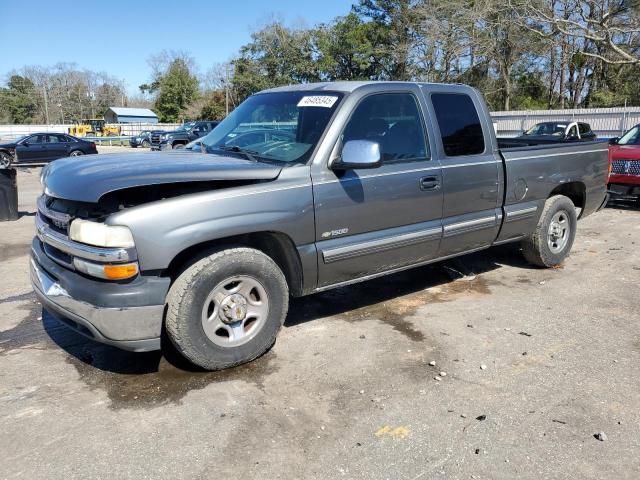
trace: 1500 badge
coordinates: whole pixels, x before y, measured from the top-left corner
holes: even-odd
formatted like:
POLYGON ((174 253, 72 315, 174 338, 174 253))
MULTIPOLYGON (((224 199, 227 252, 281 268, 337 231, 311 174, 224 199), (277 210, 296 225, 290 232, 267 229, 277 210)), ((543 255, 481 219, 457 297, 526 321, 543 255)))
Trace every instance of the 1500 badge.
POLYGON ((349 229, 347 228, 341 228, 343 229, 339 229, 325 232, 322 233, 322 238, 326 238, 338 236, 348 233, 349 229))

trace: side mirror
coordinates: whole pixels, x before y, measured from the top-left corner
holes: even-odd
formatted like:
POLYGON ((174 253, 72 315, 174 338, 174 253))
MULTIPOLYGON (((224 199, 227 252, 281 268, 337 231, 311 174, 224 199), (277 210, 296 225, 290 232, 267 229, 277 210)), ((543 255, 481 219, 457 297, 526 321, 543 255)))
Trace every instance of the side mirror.
POLYGON ((20 144, 23 146, 28 147, 29 145, 30 144, 26 141, 24 141, 20 144))
POLYGON ((619 138, 620 137, 614 137, 609 139, 609 143, 610 145, 614 145, 618 144, 619 138))
POLYGON ((382 158, 379 143, 367 140, 352 140, 345 143, 342 149, 341 157, 333 161, 330 167, 333 170, 368 169, 376 168, 380 167, 382 158))

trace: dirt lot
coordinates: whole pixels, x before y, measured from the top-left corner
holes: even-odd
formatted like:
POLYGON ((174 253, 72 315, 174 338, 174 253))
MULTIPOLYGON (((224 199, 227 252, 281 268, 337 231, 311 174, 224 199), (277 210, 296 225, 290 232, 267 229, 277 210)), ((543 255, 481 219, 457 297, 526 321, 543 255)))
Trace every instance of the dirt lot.
POLYGON ((581 222, 572 256, 561 269, 535 270, 523 263, 515 247, 496 248, 453 261, 293 301, 287 322, 274 349, 250 365, 219 373, 195 372, 157 353, 133 354, 102 346, 71 332, 44 313, 30 291, 27 264, 38 184, 38 171, 19 173, 21 220, 0 225, 0 450, 3 460, 0 478, 140 478, 389 479, 640 478, 640 296, 640 212, 624 205, 612 206, 581 222), (593 437, 605 431, 606 442, 593 437))

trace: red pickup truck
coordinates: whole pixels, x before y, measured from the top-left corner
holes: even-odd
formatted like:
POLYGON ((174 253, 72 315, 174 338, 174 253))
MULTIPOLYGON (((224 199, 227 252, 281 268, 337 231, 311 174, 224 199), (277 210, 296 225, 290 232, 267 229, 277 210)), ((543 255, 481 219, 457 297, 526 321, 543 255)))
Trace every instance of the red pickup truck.
POLYGON ((640 207, 640 123, 629 130, 619 138, 611 140, 609 150, 610 171, 609 182, 609 190, 611 193, 626 197, 635 197, 636 202, 640 207))

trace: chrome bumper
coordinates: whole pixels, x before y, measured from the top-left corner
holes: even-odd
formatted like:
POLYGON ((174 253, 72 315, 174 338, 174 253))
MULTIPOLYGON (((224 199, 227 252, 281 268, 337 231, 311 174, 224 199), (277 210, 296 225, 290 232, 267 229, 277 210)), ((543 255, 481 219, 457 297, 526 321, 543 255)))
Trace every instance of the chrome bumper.
POLYGON ((66 290, 42 269, 32 257, 30 263, 30 271, 32 286, 43 307, 67 325, 84 335, 97 341, 131 351, 146 351, 159 349, 164 305, 158 305, 122 308, 114 308, 98 307, 71 297, 66 290))

